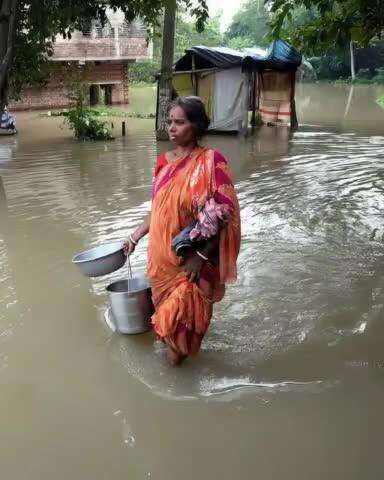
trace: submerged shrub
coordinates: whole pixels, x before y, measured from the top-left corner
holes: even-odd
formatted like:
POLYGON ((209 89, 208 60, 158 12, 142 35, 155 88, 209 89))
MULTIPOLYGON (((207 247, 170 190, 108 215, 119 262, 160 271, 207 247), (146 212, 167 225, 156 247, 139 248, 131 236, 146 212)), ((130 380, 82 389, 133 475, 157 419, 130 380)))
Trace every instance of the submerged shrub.
POLYGON ((78 140, 107 140, 112 138, 110 129, 107 125, 107 123, 96 118, 97 114, 92 109, 85 107, 85 96, 83 87, 79 86, 74 92, 72 96, 72 105, 68 112, 65 113, 66 121, 70 129, 74 131, 75 135, 78 140))

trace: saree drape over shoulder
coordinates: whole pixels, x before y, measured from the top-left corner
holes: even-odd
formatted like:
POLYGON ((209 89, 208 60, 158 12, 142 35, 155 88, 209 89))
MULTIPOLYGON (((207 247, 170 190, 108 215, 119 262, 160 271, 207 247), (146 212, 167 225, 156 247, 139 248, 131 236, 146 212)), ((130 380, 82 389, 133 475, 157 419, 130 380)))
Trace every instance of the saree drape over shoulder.
POLYGON ((160 338, 182 355, 189 355, 197 352, 210 323, 213 303, 221 300, 224 295, 226 282, 236 281, 237 275, 236 263, 240 245, 240 215, 238 202, 227 163, 220 152, 198 146, 191 154, 184 158, 168 163, 165 155, 161 155, 157 161, 153 186, 151 219, 149 235, 148 262, 148 274, 151 284, 155 313, 152 318, 154 328, 160 338), (226 203, 230 208, 230 219, 220 231, 219 245, 215 261, 204 263, 198 283, 192 283, 188 281, 182 267, 182 259, 176 256, 171 247, 172 239, 196 218, 199 211, 211 197, 218 203, 226 203))

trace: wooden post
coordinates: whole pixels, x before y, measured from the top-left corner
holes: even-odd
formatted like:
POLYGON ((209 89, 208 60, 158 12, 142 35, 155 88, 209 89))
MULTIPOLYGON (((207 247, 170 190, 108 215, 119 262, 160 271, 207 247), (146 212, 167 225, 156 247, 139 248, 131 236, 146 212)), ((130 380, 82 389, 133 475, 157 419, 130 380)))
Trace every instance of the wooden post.
POLYGON ((158 128, 159 110, 159 84, 160 80, 161 79, 157 78, 157 89, 156 104, 155 121, 155 129, 157 132, 158 128))
POLYGON ((122 136, 125 137, 126 135, 126 124, 124 120, 122 123, 122 136))
POLYGON ((197 96, 198 94, 198 87, 197 74, 195 73, 196 67, 196 61, 195 56, 192 52, 192 82, 194 95, 197 96))
POLYGON ((298 127, 298 123, 296 110, 295 97, 296 76, 296 70, 293 70, 291 73, 291 119, 290 117, 291 123, 291 129, 297 129, 298 127))
POLYGON ((252 131, 253 131, 256 125, 256 96, 257 92, 256 88, 257 76, 257 72, 252 72, 252 110, 251 123, 252 131))
POLYGON ((172 71, 174 52, 174 39, 175 31, 176 9, 176 0, 169 0, 165 8, 163 35, 162 62, 161 71, 158 86, 158 101, 156 125, 157 125, 156 136, 158 140, 168 140, 167 121, 168 110, 172 97, 172 71))
POLYGON ((249 97, 252 74, 247 72, 243 74, 244 76, 243 94, 241 99, 243 114, 243 118, 240 124, 240 128, 239 133, 244 137, 248 136, 249 114, 249 102, 250 98, 249 97))

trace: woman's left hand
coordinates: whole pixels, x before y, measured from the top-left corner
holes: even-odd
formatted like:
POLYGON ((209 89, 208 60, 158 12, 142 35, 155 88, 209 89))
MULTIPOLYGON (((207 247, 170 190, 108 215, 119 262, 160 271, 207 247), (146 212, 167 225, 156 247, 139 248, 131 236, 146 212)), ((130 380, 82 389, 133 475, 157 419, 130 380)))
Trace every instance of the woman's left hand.
POLYGON ((195 253, 186 258, 182 265, 183 269, 186 274, 187 279, 191 282, 197 282, 200 277, 200 273, 204 263, 204 260, 200 256, 195 253))

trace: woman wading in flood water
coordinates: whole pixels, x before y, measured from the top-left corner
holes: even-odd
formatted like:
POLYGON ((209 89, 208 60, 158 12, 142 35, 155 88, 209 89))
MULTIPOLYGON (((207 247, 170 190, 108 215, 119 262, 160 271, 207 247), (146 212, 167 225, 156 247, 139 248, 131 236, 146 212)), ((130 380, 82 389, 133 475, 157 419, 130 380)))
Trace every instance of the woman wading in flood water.
POLYGON ((198 97, 180 97, 173 103, 169 113, 168 126, 169 138, 175 146, 173 150, 159 156, 155 168, 151 212, 141 225, 129 237, 125 244, 125 253, 130 255, 141 238, 149 232, 148 263, 148 274, 151 285, 155 311, 152 321, 156 334, 167 344, 167 360, 173 366, 180 364, 186 357, 199 351, 202 340, 208 328, 212 315, 213 303, 220 301, 224 296, 226 283, 235 281, 237 277, 236 263, 240 245, 240 216, 238 202, 226 160, 218 151, 198 145, 198 140, 208 128, 209 121, 202 102, 198 97), (196 241, 179 257, 172 246, 175 236, 195 222, 193 230, 186 234, 187 242, 196 241))

